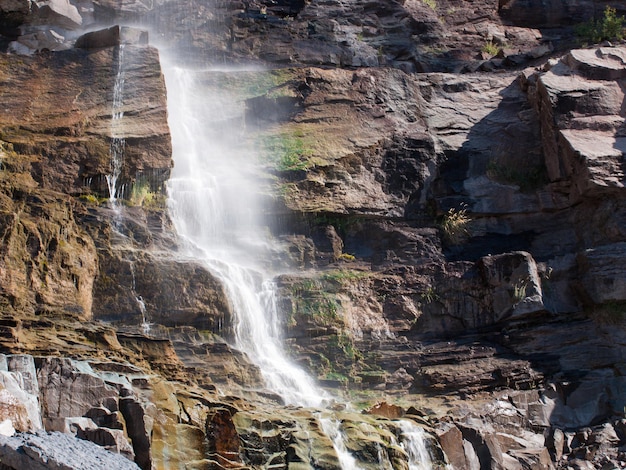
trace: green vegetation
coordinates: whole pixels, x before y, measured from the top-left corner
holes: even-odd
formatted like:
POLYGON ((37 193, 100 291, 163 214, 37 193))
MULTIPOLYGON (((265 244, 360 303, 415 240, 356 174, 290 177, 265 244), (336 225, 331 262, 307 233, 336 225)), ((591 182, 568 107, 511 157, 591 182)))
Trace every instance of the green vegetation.
POLYGON ((436 0, 422 0, 424 4, 431 8, 432 10, 436 10, 437 6, 437 4, 436 0))
POLYGON ((513 286, 513 298, 515 302, 519 302, 523 300, 523 299, 527 297, 527 288, 529 280, 525 278, 520 280, 513 286))
POLYGON ((290 324, 294 324, 295 320, 294 315, 301 315, 310 317, 314 323, 325 325, 331 324, 338 319, 338 314, 340 307, 339 302, 330 294, 323 291, 321 283, 318 280, 306 279, 293 285, 291 295, 293 303, 293 309, 292 318, 288 319, 290 324))
POLYGON ((579 40, 582 44, 590 43, 592 44, 601 42, 605 40, 622 40, 625 36, 625 25, 626 19, 622 16, 617 16, 615 8, 607 6, 601 19, 591 20, 585 23, 579 25, 574 28, 576 34, 579 40))
POLYGON ((166 203, 166 198, 164 194, 158 193, 151 191, 150 185, 146 182, 136 182, 132 187, 131 194, 127 202, 131 206, 141 206, 147 208, 164 208, 166 203))
POLYGON ((510 165, 506 165, 492 159, 487 166, 487 176, 492 180, 506 184, 513 184, 519 186, 521 192, 531 192, 543 186, 549 182, 547 172, 544 165, 537 165, 526 168, 516 168, 510 165))
POLYGON ((343 287, 354 283, 366 278, 370 277, 371 273, 364 271, 349 269, 340 269, 324 272, 319 279, 322 281, 324 289, 330 292, 337 292, 343 287))
POLYGON ((484 53, 488 54, 491 56, 495 56, 500 52, 501 48, 491 40, 490 40, 485 43, 481 49, 484 53))
POLYGON ((261 148, 266 156, 266 161, 278 171, 291 171, 306 170, 314 165, 312 159, 314 153, 312 147, 304 136, 302 132, 288 133, 285 132, 278 135, 273 135, 265 136, 261 141, 261 148))
POLYGON ((443 234, 445 240, 452 245, 457 245, 464 241, 468 235, 467 226, 470 221, 471 220, 467 214, 467 210, 465 207, 459 210, 452 208, 442 217, 439 226, 443 234))
POLYGON ((93 205, 99 205, 101 201, 96 195, 92 194, 84 194, 79 197, 80 200, 93 205))
POLYGON ((426 289, 426 291, 422 292, 420 295, 421 300, 426 303, 431 303, 435 301, 439 300, 439 296, 433 287, 431 286, 426 289))

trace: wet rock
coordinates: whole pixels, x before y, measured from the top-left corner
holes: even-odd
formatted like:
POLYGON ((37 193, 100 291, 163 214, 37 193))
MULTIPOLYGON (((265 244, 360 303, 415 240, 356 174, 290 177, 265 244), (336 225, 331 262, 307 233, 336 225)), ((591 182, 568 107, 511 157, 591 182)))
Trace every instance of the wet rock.
POLYGON ((210 411, 207 417, 206 426, 206 435, 209 445, 208 450, 210 457, 222 463, 222 465, 226 462, 230 465, 241 463, 240 458, 241 447, 240 438, 232 418, 232 410, 225 408, 218 408, 210 411))
POLYGON ((147 31, 125 26, 123 27, 118 25, 107 29, 87 33, 79 37, 75 43, 75 48, 88 49, 94 49, 118 46, 124 44, 137 44, 148 45, 148 33, 147 31))
POLYGON ((152 469, 151 442, 150 438, 155 420, 147 414, 145 409, 135 396, 122 396, 119 400, 119 406, 125 422, 127 433, 132 443, 132 448, 135 455, 135 461, 142 470, 152 469))

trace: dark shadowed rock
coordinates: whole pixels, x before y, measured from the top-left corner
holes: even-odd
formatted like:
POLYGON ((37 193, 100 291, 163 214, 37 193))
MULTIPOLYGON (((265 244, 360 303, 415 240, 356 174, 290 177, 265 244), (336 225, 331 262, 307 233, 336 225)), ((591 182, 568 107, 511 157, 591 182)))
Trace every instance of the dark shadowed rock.
POLYGON ((81 36, 76 40, 75 47, 83 49, 94 49, 118 46, 124 44, 148 45, 148 31, 124 26, 124 28, 118 25, 107 29, 87 33, 81 36))

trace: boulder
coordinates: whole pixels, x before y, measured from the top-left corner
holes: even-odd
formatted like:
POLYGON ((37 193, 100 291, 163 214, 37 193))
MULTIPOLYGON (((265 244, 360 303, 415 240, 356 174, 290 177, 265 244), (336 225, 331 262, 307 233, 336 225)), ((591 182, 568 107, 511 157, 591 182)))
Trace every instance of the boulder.
POLYGON ((622 106, 625 94, 619 82, 624 75, 624 63, 626 59, 626 50, 623 46, 580 50, 573 50, 547 71, 536 76, 536 85, 531 84, 530 97, 535 107, 541 115, 542 137, 548 174, 552 181, 566 180, 571 183, 570 200, 572 204, 584 196, 602 195, 607 192, 624 190, 625 179, 622 162, 626 147, 626 141, 619 131, 624 121, 622 106))
POLYGON ((0 436, 0 459, 5 468, 16 470, 20 469, 41 470, 53 468, 61 470, 108 470, 112 469, 127 470, 136 470, 140 467, 122 456, 106 450, 98 445, 70 435, 56 432, 39 431, 33 434, 19 434, 12 437, 0 436))
POLYGON ((77 8, 67 0, 37 0, 32 2, 32 6, 31 13, 27 19, 28 24, 33 25, 53 25, 70 30, 75 30, 80 28, 83 22, 77 8))
POLYGON ((13 41, 9 46, 9 51, 19 55, 29 55, 38 51, 57 51, 69 49, 70 45, 64 35, 53 29, 43 29, 29 32, 21 35, 17 41, 13 41))
POLYGON ((490 288, 493 301, 492 307, 497 321, 507 318, 512 319, 518 319, 545 311, 542 299, 542 293, 541 282, 536 264, 530 253, 524 252, 513 253, 484 257, 479 261, 479 268, 487 284, 490 288))

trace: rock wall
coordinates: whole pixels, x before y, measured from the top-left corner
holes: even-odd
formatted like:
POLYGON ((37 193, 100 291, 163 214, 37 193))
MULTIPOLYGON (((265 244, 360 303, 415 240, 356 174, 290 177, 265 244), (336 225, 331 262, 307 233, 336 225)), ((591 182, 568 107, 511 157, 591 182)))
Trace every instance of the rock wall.
POLYGON ((218 82, 243 92, 246 139, 259 150, 268 228, 285 249, 275 259, 281 306, 287 352, 325 387, 353 403, 362 413, 334 404, 348 448, 364 468, 407 468, 408 456, 402 444, 402 417, 425 429, 434 466, 458 468, 620 468, 624 465, 625 352, 624 189, 626 48, 620 43, 574 49, 574 25, 601 15, 607 2, 399 2, 310 1, 117 2, 0 1, 1 68, 0 169, 1 229, 0 300, 0 434, 27 433, 0 441, 3 465, 13 468, 42 465, 77 468, 73 462, 23 463, 24 455, 46 454, 45 444, 61 450, 90 441, 123 456, 104 465, 120 468, 339 468, 339 458, 314 411, 284 407, 279 398, 263 389, 263 376, 247 355, 231 346, 231 307, 221 284, 195 260, 181 259, 166 210, 164 188, 172 164, 164 82, 155 45, 180 62, 262 64, 270 70, 207 72, 207 85, 218 82), (107 181, 114 142, 123 142, 119 200, 111 202, 107 181), (145 31, 112 24, 132 23, 151 29, 149 42, 145 31), (121 103, 113 92, 124 79, 121 103))

